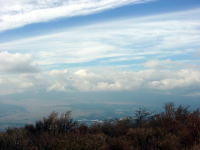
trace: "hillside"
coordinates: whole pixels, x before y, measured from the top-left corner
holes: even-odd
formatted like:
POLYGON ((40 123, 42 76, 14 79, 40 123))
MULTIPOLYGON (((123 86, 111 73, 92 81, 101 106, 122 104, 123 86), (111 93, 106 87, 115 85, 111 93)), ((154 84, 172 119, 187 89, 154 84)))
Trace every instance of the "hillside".
POLYGON ((103 123, 96 123, 89 126, 73 120, 69 111, 60 115, 54 112, 42 120, 38 121, 32 125, 27 125, 22 128, 17 128, 7 129, 6 132, 0 134, 0 150, 200 150, 200 113, 199 109, 191 111, 186 106, 180 106, 176 107, 173 103, 169 103, 164 106, 164 111, 157 114, 153 114, 144 109, 138 109, 133 117, 129 117, 122 119, 116 119, 104 121, 103 123))

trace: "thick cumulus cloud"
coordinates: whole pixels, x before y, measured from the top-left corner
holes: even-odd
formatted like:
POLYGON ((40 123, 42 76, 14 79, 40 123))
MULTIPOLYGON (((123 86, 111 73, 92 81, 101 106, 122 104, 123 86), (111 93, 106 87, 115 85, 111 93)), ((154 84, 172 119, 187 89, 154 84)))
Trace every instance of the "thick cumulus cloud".
POLYGON ((49 92, 55 91, 66 92, 79 91, 83 92, 102 91, 124 91, 145 90, 158 91, 171 92, 175 92, 179 90, 185 91, 181 95, 190 96, 195 95, 200 89, 200 70, 195 70, 187 68, 183 69, 175 70, 164 69, 160 70, 155 68, 154 69, 150 68, 144 70, 138 71, 124 71, 116 69, 106 68, 99 68, 98 70, 92 69, 72 69, 56 70, 41 72, 34 74, 20 74, 13 76, 1 76, 0 81, 0 94, 6 94, 22 92, 29 91, 36 91, 41 90, 49 92), (194 93, 190 93, 191 88, 194 93))
POLYGON ((7 95, 16 93, 20 93, 28 90, 32 88, 33 87, 33 83, 32 79, 31 81, 24 78, 22 77, 24 76, 0 76, 0 95, 7 95))
POLYGON ((32 57, 30 54, 11 53, 5 52, 0 52, 0 73, 24 73, 37 72, 38 70, 36 66, 34 65, 32 57))
POLYGON ((182 69, 174 71, 166 70, 148 69, 140 71, 120 71, 107 69, 103 69, 100 71, 93 71, 85 70, 81 69, 74 72, 59 71, 59 74, 53 74, 50 72, 50 77, 55 79, 50 84, 49 90, 66 91, 76 90, 83 91, 104 91, 111 90, 109 91, 127 90, 144 89, 165 90, 165 91, 177 89, 186 89, 192 87, 198 89, 200 88, 200 71, 187 69, 182 69))
POLYGON ((0 30, 4 30, 18 27, 33 23, 42 22, 46 21, 60 17, 67 17, 79 15, 84 15, 97 12, 99 11, 103 11, 103 10, 117 7, 132 3, 133 4, 147 2, 152 0, 5 0, 0 0, 1 9, 0 10, 0 30))

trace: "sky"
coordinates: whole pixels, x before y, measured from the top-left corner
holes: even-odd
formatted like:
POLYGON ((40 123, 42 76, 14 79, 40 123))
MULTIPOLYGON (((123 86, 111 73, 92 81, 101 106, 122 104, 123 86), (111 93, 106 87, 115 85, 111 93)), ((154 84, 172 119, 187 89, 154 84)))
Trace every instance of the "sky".
MULTIPOLYGON (((200 105, 200 0, 6 0, 0 0, 0 105, 13 105, 23 107, 28 112, 37 114, 38 110, 53 111, 55 105, 62 105, 75 102, 80 103, 90 103, 94 101, 98 103, 107 103, 110 101, 123 104, 127 102, 135 104, 150 105, 161 104, 170 101, 197 106, 200 105)), ((5 116, 1 119, 1 123, 5 116)))

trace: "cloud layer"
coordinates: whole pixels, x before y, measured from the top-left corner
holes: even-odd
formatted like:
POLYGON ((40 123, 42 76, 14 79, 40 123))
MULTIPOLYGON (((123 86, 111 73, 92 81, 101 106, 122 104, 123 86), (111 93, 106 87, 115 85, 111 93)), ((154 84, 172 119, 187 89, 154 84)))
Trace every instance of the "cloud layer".
POLYGON ((0 10, 0 31, 14 28, 23 26, 29 24, 47 21, 57 18, 62 17, 68 17, 80 15, 84 15, 93 13, 121 6, 129 4, 134 4, 146 2, 150 1, 152 0, 5 0, 0 0, 1 9, 0 10))
POLYGON ((22 92, 30 91, 34 92, 41 91, 48 91, 46 92, 57 91, 64 92, 81 91, 89 92, 96 91, 130 91, 139 90, 162 91, 167 93, 171 91, 174 95, 178 91, 183 91, 182 95, 189 96, 192 89, 193 94, 195 91, 198 92, 200 88, 200 70, 184 69, 173 71, 167 69, 163 70, 155 69, 148 69, 140 71, 121 71, 109 68, 110 69, 100 68, 97 70, 92 69, 86 70, 87 69, 63 70, 56 70, 41 72, 34 74, 21 74, 15 75, 15 79, 13 76, 1 76, 0 85, 0 94, 8 94, 22 92))
POLYGON ((0 52, 0 73, 24 73, 37 72, 38 70, 36 66, 34 65, 33 60, 30 54, 24 54, 14 53, 14 54, 6 52, 0 52))
POLYGON ((10 42, 0 43, 0 49, 4 50, 0 55, 0 72, 0 88, 1 94, 6 94, 5 85, 10 89, 10 93, 29 91, 45 90, 46 92, 57 91, 69 92, 70 91, 122 91, 126 90, 131 91, 139 89, 144 90, 166 92, 176 92, 181 91, 181 94, 189 96, 194 95, 198 95, 200 88, 199 56, 200 38, 200 29, 199 31, 200 22, 198 18, 192 18, 200 13, 200 9, 179 12, 173 13, 134 19, 131 18, 118 21, 113 21, 76 28, 76 30, 66 30, 65 32, 26 39, 10 42), (39 67, 41 71, 32 75, 33 70, 39 67), (15 72, 15 75, 11 74, 15 72))
POLYGON ((67 30, 61 33, 16 41, 4 43, 0 43, 0 48, 5 51, 21 53, 28 53, 35 57, 34 61, 38 64, 42 66, 54 69, 57 67, 62 68, 63 66, 71 67, 72 65, 85 67, 86 66, 96 65, 105 66, 125 66, 134 68, 138 68, 140 64, 141 64, 147 61, 150 63, 145 65, 146 67, 150 66, 159 68, 159 64, 155 60, 165 60, 165 67, 171 68, 174 66, 169 62, 176 59, 180 69, 182 62, 187 62, 187 65, 194 67, 199 64, 199 60, 200 32, 199 28, 200 24, 199 19, 192 19, 192 17, 197 15, 200 11, 199 9, 195 10, 170 14, 165 14, 158 16, 154 16, 136 19, 125 19, 121 21, 115 21, 76 28, 75 30, 67 30))

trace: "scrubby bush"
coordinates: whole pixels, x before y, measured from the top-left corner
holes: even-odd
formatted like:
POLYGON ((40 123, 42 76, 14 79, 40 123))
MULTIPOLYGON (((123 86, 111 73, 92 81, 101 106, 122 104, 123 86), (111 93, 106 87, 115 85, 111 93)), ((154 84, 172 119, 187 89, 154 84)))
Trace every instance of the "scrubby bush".
POLYGON ((106 121, 102 123, 96 123, 90 126, 85 125, 73 120, 69 111, 60 115, 54 112, 47 117, 31 125, 27 125, 23 128, 17 128, 9 129, 5 132, 0 134, 0 150, 200 150, 200 113, 199 109, 193 111, 189 111, 188 107, 182 106, 177 107, 172 103, 170 103, 165 105, 163 112, 156 114, 150 113, 144 109, 139 109, 136 111, 134 116, 121 119, 117 119, 106 121))

